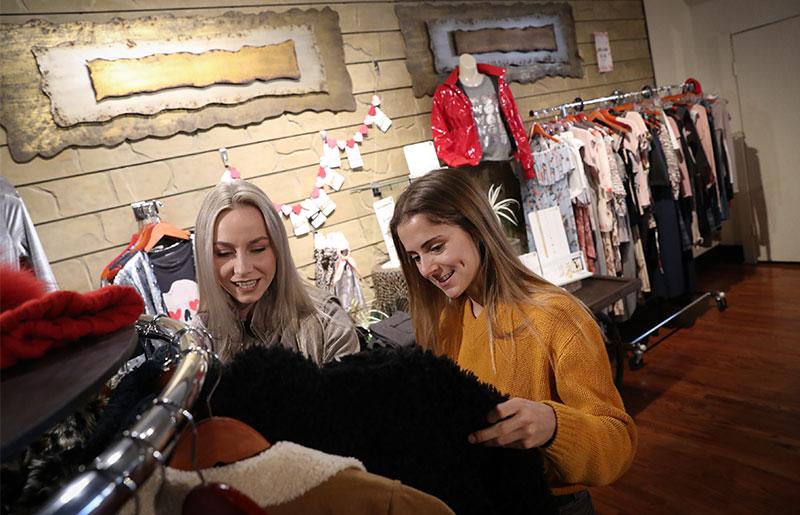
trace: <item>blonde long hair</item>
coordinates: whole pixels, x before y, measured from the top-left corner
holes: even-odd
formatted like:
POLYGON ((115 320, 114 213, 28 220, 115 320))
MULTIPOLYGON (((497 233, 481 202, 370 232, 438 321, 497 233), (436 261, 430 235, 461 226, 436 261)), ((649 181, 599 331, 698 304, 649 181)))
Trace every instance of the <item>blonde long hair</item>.
POLYGON ((272 282, 264 295, 255 304, 253 311, 253 321, 258 320, 270 333, 279 333, 287 327, 297 334, 301 320, 315 312, 315 306, 295 267, 289 247, 288 238, 283 224, 269 197, 258 187, 242 179, 226 183, 221 183, 208 193, 201 206, 196 221, 196 259, 201 319, 218 343, 217 351, 223 359, 230 357, 235 350, 233 346, 243 341, 244 327, 234 300, 217 281, 214 264, 214 232, 218 216, 228 210, 245 206, 252 206, 259 210, 263 216, 276 259, 276 271, 272 282))
POLYGON ((437 353, 456 357, 461 339, 459 318, 451 318, 463 313, 466 297, 451 300, 437 287, 421 275, 405 249, 397 233, 397 227, 415 215, 424 215, 430 222, 456 226, 468 233, 478 248, 481 259, 479 279, 484 281, 483 298, 474 300, 482 304, 487 311, 490 337, 490 352, 494 355, 493 340, 497 335, 492 328, 500 326, 496 317, 498 305, 519 306, 545 304, 553 296, 568 295, 564 291, 536 275, 523 265, 511 248, 485 195, 464 170, 442 169, 433 171, 415 181, 399 196, 390 225, 391 234, 400 259, 402 269, 408 285, 411 314, 417 340, 421 346, 432 349, 437 353), (440 318, 444 313, 450 322, 446 331, 440 331, 440 318))

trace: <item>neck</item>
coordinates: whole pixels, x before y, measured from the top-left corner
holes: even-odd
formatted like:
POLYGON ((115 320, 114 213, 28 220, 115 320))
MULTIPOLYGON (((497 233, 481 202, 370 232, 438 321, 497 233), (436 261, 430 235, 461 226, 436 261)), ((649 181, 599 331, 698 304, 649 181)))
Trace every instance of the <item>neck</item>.
POLYGON ((479 73, 476 68, 467 67, 469 68, 459 68, 459 80, 464 86, 471 87, 476 87, 480 85, 484 79, 483 74, 479 73))

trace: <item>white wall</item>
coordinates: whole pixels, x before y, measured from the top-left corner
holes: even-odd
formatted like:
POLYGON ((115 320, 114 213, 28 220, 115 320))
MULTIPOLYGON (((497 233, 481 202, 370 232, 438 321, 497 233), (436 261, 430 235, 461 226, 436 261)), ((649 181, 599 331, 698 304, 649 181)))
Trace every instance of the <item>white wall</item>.
MULTIPOLYGON (((680 83, 688 77, 693 77, 700 81, 705 92, 713 92, 729 100, 729 108, 732 118, 732 129, 735 133, 742 130, 731 43, 731 34, 800 14, 800 0, 644 0, 644 4, 655 77, 658 85, 663 85, 680 83)), ((739 173, 740 194, 734 199, 734 216, 723 228, 723 243, 744 244, 746 257, 751 261, 755 260, 749 220, 744 204, 749 203, 749 193, 745 173, 739 173)), ((798 61, 786 65, 798 66, 798 61)))

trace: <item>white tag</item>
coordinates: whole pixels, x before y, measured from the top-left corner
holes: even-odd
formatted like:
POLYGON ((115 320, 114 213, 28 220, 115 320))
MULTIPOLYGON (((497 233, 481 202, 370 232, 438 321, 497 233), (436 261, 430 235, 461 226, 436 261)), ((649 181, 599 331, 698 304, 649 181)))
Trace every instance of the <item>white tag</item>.
POLYGON ((358 131, 354 134, 353 139, 356 143, 362 143, 363 141, 363 134, 359 131, 358 131))
POLYGON ((379 97, 377 95, 373 95, 372 99, 371 100, 371 105, 376 106, 376 107, 380 105, 381 101, 379 97))
POLYGON ((327 219, 327 217, 324 213, 320 212, 318 212, 311 220, 310 222, 312 226, 316 229, 317 229, 324 224, 327 219))
POLYGON ((325 216, 329 216, 336 209, 336 205, 324 191, 319 191, 319 196, 315 200, 320 210, 325 216))
POLYGON ((391 127, 392 121, 380 108, 376 108, 376 113, 374 117, 374 121, 376 126, 384 133, 391 127))
POLYGON ((315 179, 315 187, 318 188, 322 188, 325 184, 325 179, 321 177, 317 176, 315 179))
POLYGON ((281 211, 285 217, 290 215, 292 211, 292 207, 290 205, 286 204, 285 204, 281 206, 281 211))
POLYGON ((396 263, 399 267, 399 261, 397 253, 390 231, 390 222, 393 215, 395 203, 393 197, 390 196, 379 200, 373 203, 373 208, 379 224, 387 251, 390 263, 396 263))
POLYGON ((346 153, 350 168, 353 170, 363 168, 364 163, 357 142, 352 147, 348 145, 344 148, 346 153))
POLYGON ((314 216, 319 211, 319 207, 314 199, 309 198, 302 201, 301 206, 301 216, 304 216, 306 218, 310 218, 314 216))
POLYGON ((337 145, 341 152, 345 150, 346 141, 344 140, 337 140, 337 145))
POLYGON ((337 144, 332 147, 330 147, 326 142, 323 146, 323 158, 324 162, 323 166, 330 168, 337 168, 341 167, 340 151, 337 144))
POLYGON ((429 140, 419 143, 404 146, 403 150, 411 178, 421 177, 431 171, 440 168, 440 164, 433 142, 429 140))
POLYGON ((290 220, 292 224, 294 231, 295 236, 301 236, 306 234, 310 232, 311 228, 308 223, 308 219, 302 216, 297 215, 292 212, 290 215, 290 220))
POLYGON ((344 176, 341 174, 333 170, 329 170, 326 175, 326 184, 336 191, 340 190, 343 184, 344 180, 344 176))

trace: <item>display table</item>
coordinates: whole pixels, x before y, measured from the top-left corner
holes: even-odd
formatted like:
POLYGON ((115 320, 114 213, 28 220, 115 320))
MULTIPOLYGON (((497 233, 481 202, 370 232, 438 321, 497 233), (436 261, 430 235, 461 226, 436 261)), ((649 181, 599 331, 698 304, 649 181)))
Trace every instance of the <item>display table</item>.
POLYGON ((581 287, 572 293, 578 298, 595 314, 609 307, 615 302, 623 298, 629 294, 638 291, 641 287, 641 282, 639 278, 629 279, 606 276, 592 276, 581 281, 581 287))
POLYGON ((0 376, 0 405, 4 414, 0 419, 0 450, 3 460, 9 459, 52 426, 65 418, 82 404, 104 384, 129 358, 136 346, 137 338, 135 327, 131 326, 97 339, 88 339, 68 344, 64 347, 50 351, 41 359, 19 363, 2 372, 0 376))
POLYGON ((588 307, 596 317, 608 326, 607 337, 607 349, 611 363, 615 385, 621 386, 624 369, 626 350, 613 318, 605 314, 604 310, 629 294, 639 291, 641 287, 641 282, 639 278, 629 279, 606 276, 595 276, 581 280, 581 287, 572 293, 588 307))

